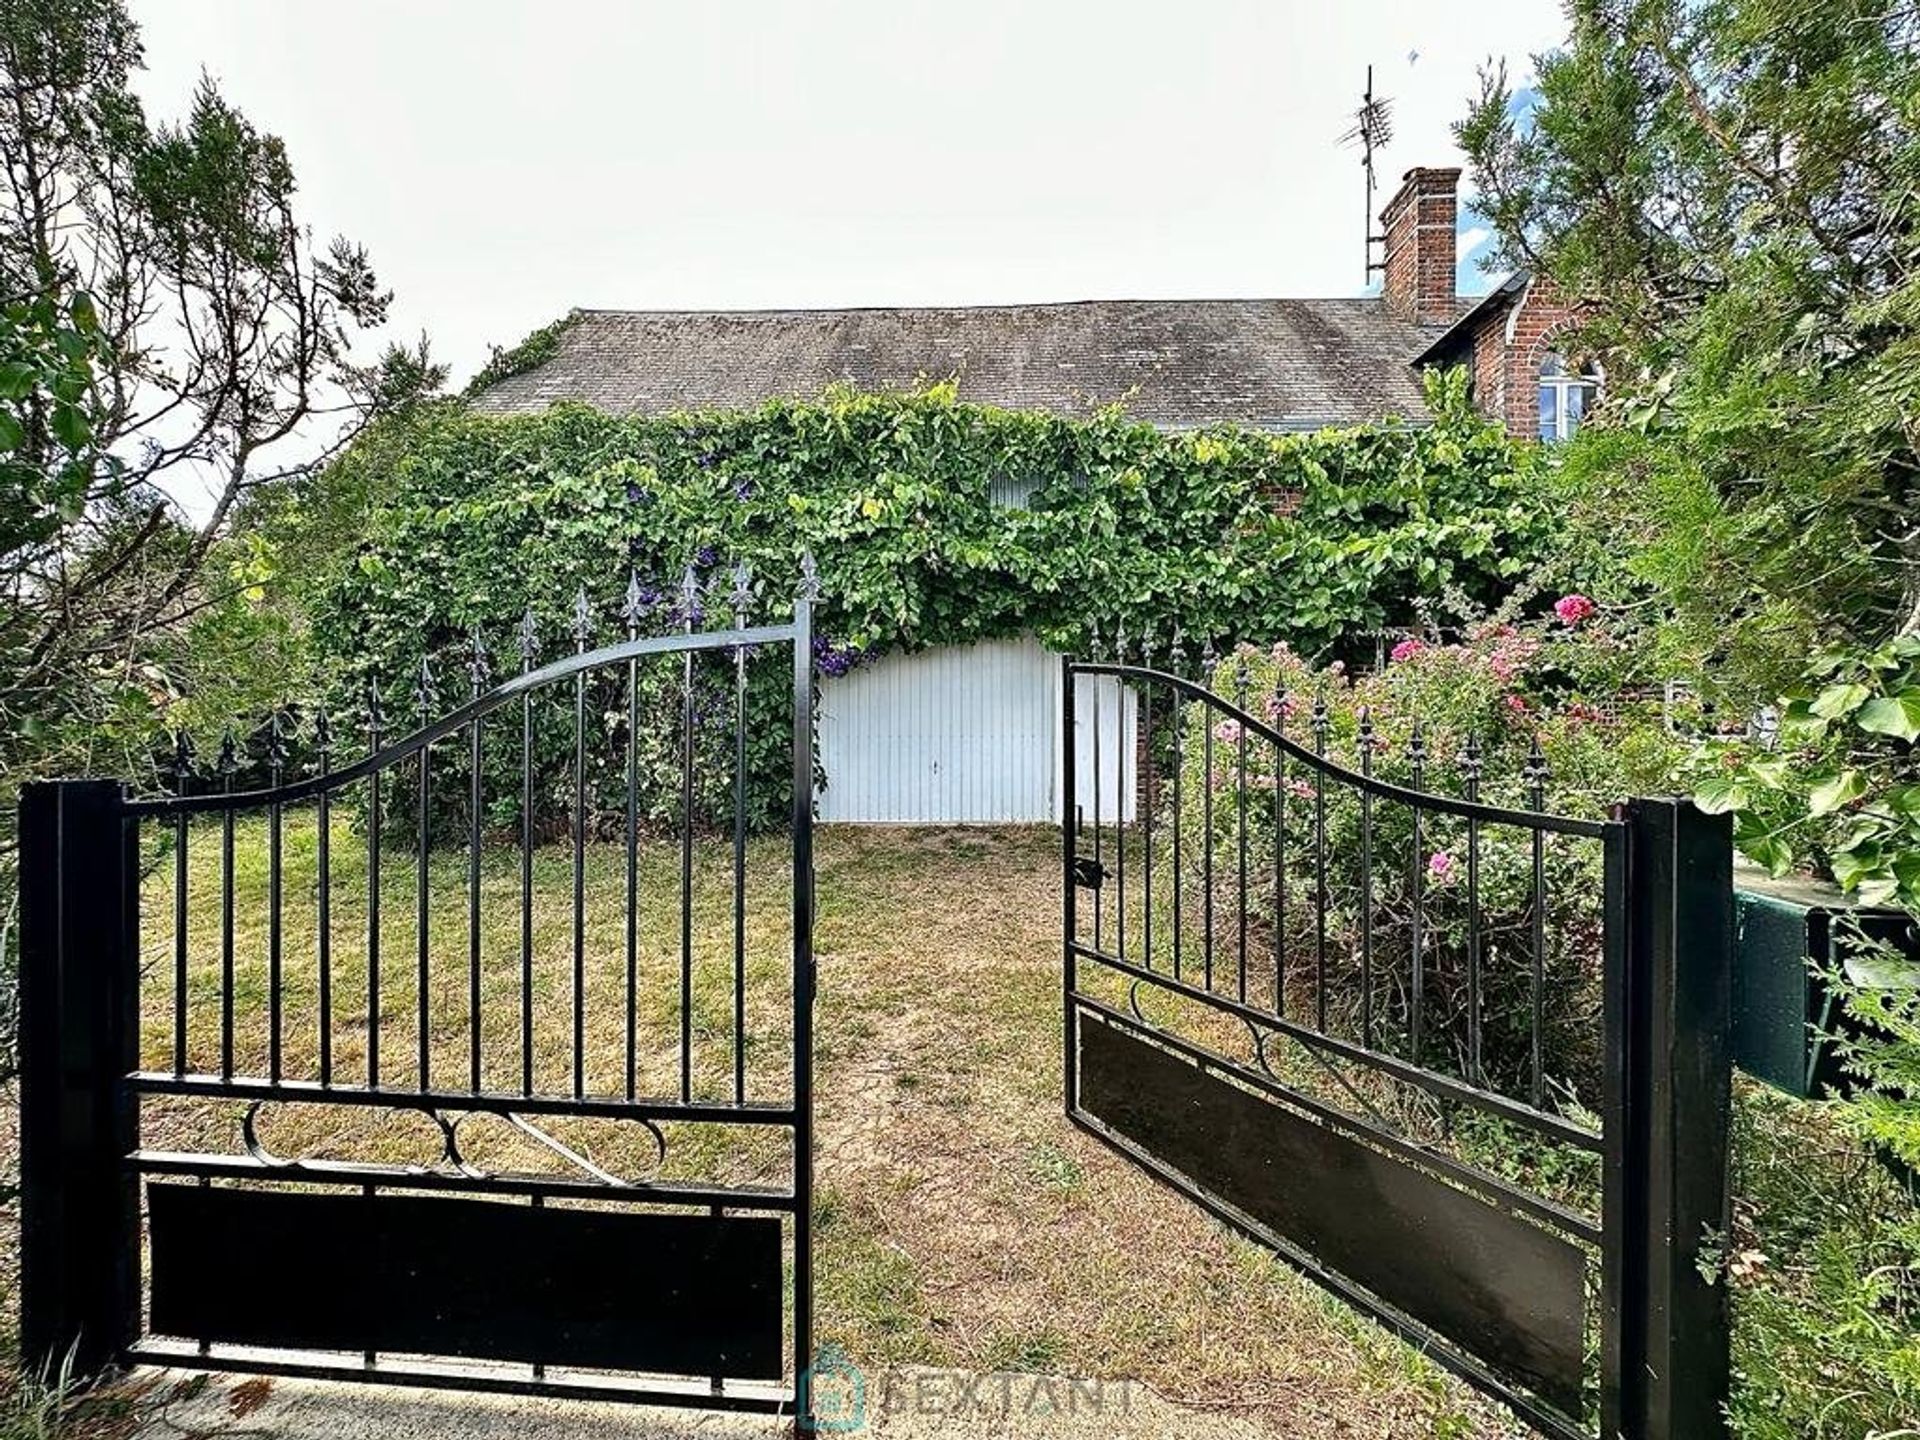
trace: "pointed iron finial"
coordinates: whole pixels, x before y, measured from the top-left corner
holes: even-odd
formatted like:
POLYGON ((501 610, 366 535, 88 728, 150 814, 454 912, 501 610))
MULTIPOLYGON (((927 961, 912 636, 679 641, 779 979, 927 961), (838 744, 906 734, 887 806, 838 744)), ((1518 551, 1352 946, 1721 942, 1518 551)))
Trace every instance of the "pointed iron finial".
POLYGON ((531 668, 538 654, 538 630, 530 604, 525 611, 519 629, 519 653, 524 671, 531 668))
POLYGON ((626 626, 630 638, 636 638, 649 608, 647 601, 636 571, 630 570, 629 582, 624 594, 620 615, 626 626))
POLYGON ((1207 688, 1211 691, 1217 671, 1219 659, 1213 638, 1209 635, 1204 644, 1202 651, 1202 668, 1207 688))
POLYGON ((372 742, 371 748, 378 749, 378 739, 384 727, 385 717, 377 680, 370 683, 368 688, 366 716, 367 726, 372 742))
POLYGON ((430 656, 422 654, 415 682, 415 697, 422 719, 429 717, 435 705, 437 687, 430 656))
POLYGON ((188 734, 183 730, 175 733, 173 749, 169 767, 175 782, 176 792, 183 793, 194 772, 194 750, 188 734))
POLYGON ((313 744, 316 754, 322 758, 330 753, 333 739, 330 721, 326 710, 322 708, 316 712, 313 730, 313 744))
POLYGON ((1089 659, 1095 662, 1101 661, 1103 657, 1103 648, 1099 622, 1096 617, 1090 622, 1089 631, 1088 653, 1089 659))
POLYGON ((1126 665, 1128 661, 1129 651, 1127 631, 1123 615, 1116 624, 1115 650, 1115 660, 1117 664, 1126 665))
POLYGON ((577 591, 573 609, 573 631, 578 649, 584 652, 591 638, 593 622, 591 607, 583 586, 577 591))
POLYGON ((744 629, 753 599, 751 569, 742 559, 734 566, 732 574, 733 583, 730 597, 736 626, 744 629))
POLYGON ((269 715, 266 752, 266 758, 270 769, 277 774, 284 767, 288 753, 281 712, 277 709, 269 715))
POLYGON ((1249 677, 1249 665, 1245 655, 1236 649, 1233 656, 1234 672, 1234 690, 1236 704, 1244 711, 1249 677))
POLYGON ((1478 787, 1483 770, 1483 756, 1478 736, 1470 732, 1458 757, 1458 764, 1463 780, 1466 797, 1471 800, 1477 798, 1478 787))
POLYGON ((489 656, 479 627, 475 625, 470 629, 469 642, 468 672, 472 690, 476 696, 486 688, 491 673, 489 656))
POLYGON ((1183 672, 1186 656, 1185 634, 1182 627, 1177 621, 1173 629, 1169 653, 1170 671, 1177 675, 1183 672))
POLYGON ((1550 768, 1537 732, 1533 738, 1523 772, 1524 778, 1529 790, 1530 804, 1537 810, 1543 805, 1545 787, 1550 775, 1550 768))
POLYGON ((1425 768, 1428 758, 1428 752, 1422 722, 1417 719, 1413 725, 1408 747, 1408 757, 1415 789, 1421 788, 1425 768))
POLYGON ((1357 729, 1357 742, 1363 756, 1370 756, 1375 746, 1375 735, 1370 706, 1363 705, 1358 712, 1357 729))
POLYGON ((821 591, 815 558, 810 550, 803 552, 800 563, 800 583, 797 595, 798 599, 810 602, 819 599, 821 591))
POLYGON ((236 742, 232 731, 228 730, 223 735, 216 762, 217 772, 223 776, 229 776, 237 769, 238 757, 236 742))
POLYGON ((680 587, 680 605, 683 628, 690 632, 703 620, 700 582, 698 572, 693 564, 689 564, 683 574, 680 587))
POLYGON ((1324 751, 1326 739, 1330 728, 1330 711, 1324 691, 1317 691, 1312 708, 1312 727, 1314 731, 1318 748, 1324 751))
POLYGON ((1152 668, 1152 656, 1154 648, 1154 628, 1150 617, 1143 624, 1139 643, 1140 647, 1141 663, 1144 668, 1152 668))

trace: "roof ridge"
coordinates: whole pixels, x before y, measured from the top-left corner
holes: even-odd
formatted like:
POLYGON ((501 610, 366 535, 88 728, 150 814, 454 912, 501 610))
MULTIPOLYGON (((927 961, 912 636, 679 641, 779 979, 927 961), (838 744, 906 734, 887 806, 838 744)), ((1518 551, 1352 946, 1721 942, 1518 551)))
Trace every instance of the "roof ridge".
POLYGON ((838 306, 682 307, 661 308, 585 306, 575 308, 583 316, 760 316, 922 312, 984 312, 991 311, 1083 308, 1107 305, 1292 304, 1349 303, 1375 305, 1383 303, 1380 294, 1357 295, 1159 297, 1127 296, 1065 300, 986 302, 958 304, 863 304, 838 306))

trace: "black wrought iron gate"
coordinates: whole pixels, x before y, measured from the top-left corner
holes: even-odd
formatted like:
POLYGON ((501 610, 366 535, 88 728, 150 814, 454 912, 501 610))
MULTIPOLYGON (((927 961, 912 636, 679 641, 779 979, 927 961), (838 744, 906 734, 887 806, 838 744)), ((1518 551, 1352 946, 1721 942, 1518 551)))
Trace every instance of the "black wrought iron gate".
POLYGON ((811 1350, 812 668, 810 564, 790 621, 750 624, 757 600, 744 572, 717 598, 689 577, 668 635, 642 636, 653 597, 630 585, 623 642, 600 645, 583 595, 565 657, 543 665, 531 614, 519 634, 520 674, 492 689, 482 636, 460 651, 470 699, 441 715, 426 668, 409 703, 420 728, 390 744, 377 693, 364 712, 367 757, 336 767, 325 721, 305 719, 306 773, 296 778, 279 720, 262 736, 252 784, 232 746, 204 773, 181 756, 179 794, 133 798, 118 781, 30 786, 22 802, 23 1342, 28 1362, 73 1358, 84 1372, 116 1361, 789 1412, 811 1350), (750 750, 777 769, 790 737, 787 803, 749 793, 750 750), (732 627, 695 633, 702 604, 732 607, 732 627))
POLYGON ((1726 1288, 1711 1277, 1727 1224, 1728 1002, 1731 939, 1730 838, 1725 823, 1676 800, 1632 800, 1598 821, 1545 813, 1546 767, 1537 743, 1518 775, 1488 775, 1479 745, 1436 757, 1420 727, 1390 728, 1307 695, 1249 694, 1242 658, 1187 667, 1177 637, 1171 653, 1063 665, 1063 934, 1066 1112, 1074 1122, 1556 1437, 1705 1437, 1721 1433, 1728 1375, 1726 1288))

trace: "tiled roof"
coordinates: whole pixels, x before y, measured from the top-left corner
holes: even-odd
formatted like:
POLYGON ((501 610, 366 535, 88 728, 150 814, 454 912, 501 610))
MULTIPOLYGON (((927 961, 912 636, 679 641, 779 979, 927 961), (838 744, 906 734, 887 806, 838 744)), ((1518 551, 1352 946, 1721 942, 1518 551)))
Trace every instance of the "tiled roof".
POLYGON ((983 307, 752 311, 584 311, 559 337, 556 353, 536 369, 502 380, 477 398, 478 409, 502 413, 534 411, 560 400, 580 400, 612 412, 652 414, 684 409, 748 407, 774 397, 813 398, 837 382, 871 390, 955 378, 963 401, 1076 414, 1117 400, 1139 419, 1174 428, 1235 421, 1272 429, 1308 429, 1398 416, 1425 419, 1421 388, 1412 361, 1439 333, 1400 321, 1377 298, 1087 302, 983 307))

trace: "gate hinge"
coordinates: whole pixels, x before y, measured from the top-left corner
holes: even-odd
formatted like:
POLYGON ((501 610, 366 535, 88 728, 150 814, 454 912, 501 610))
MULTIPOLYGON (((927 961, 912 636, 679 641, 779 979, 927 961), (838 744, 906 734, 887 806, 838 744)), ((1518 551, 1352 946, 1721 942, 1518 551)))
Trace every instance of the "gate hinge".
POLYGON ((1073 862, 1074 882, 1077 887, 1097 890, 1101 888, 1105 879, 1110 873, 1101 862, 1091 857, 1075 855, 1073 862))

